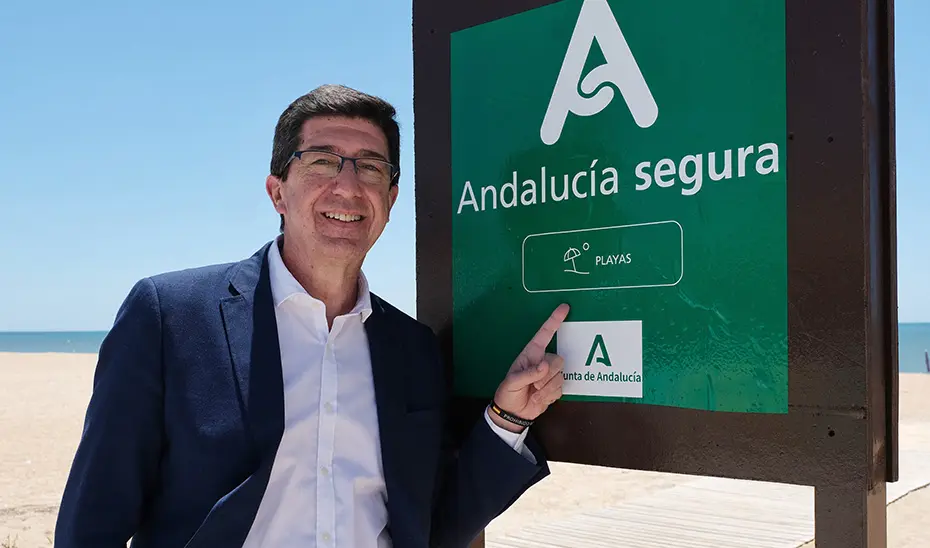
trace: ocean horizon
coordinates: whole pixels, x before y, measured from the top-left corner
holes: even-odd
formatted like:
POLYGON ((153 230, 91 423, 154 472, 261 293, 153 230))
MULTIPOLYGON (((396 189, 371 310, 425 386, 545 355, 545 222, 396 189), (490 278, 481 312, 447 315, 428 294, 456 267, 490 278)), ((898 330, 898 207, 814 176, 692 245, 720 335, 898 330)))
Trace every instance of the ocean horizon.
MULTIPOLYGON (((23 332, 0 332, 0 352, 17 353, 97 353, 107 331, 27 331, 23 332)), ((927 372, 923 354, 930 349, 930 322, 924 323, 899 323, 899 372, 927 372)))

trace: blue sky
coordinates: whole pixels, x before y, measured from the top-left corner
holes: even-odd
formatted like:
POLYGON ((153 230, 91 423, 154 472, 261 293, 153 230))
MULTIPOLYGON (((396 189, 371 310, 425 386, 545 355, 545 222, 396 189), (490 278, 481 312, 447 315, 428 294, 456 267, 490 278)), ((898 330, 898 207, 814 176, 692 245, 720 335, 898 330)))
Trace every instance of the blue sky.
MULTIPOLYGON (((324 82, 343 83, 381 96, 397 105, 402 131, 402 191, 386 231, 365 262, 373 289, 409 313, 415 314, 415 263, 411 19, 410 1, 348 0, 293 3, 162 0, 158 2, 32 2, 13 0, 0 9, 0 224, 0 247, 5 261, 0 273, 0 330, 107 330, 120 303, 135 280, 156 272, 245 258, 276 234, 278 220, 264 192, 274 122, 293 98, 324 82)), ((899 280, 901 321, 930 321, 930 185, 920 163, 930 149, 930 64, 929 1, 896 1, 899 280)))

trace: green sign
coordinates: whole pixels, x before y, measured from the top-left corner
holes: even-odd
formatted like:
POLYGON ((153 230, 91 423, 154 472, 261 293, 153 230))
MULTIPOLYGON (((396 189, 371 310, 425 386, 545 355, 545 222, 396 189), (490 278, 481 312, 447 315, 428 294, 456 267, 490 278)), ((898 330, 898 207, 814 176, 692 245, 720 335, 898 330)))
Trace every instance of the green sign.
POLYGON ((489 398, 513 359, 559 302, 571 304, 570 315, 556 336, 553 348, 566 358, 564 399, 620 401, 723 411, 781 413, 787 412, 788 373, 787 334, 785 1, 733 2, 727 0, 646 2, 594 0, 567 0, 454 33, 451 39, 453 334, 456 393, 489 398))

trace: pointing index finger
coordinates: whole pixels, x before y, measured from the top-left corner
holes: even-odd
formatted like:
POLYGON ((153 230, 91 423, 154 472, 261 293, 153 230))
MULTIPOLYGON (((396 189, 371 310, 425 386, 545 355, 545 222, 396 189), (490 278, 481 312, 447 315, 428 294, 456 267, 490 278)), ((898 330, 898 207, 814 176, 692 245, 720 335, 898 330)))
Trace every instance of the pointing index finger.
POLYGON ((543 349, 547 346, 560 326, 567 316, 570 307, 567 303, 562 303, 556 308, 543 324, 528 344, 526 348, 535 347, 543 349))

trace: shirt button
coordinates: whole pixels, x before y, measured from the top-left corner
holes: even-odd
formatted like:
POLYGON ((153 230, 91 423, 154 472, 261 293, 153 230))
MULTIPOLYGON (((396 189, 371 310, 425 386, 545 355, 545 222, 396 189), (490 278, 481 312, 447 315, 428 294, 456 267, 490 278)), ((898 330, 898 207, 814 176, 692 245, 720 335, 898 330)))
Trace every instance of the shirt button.
POLYGON ((323 533, 322 536, 323 541, 328 543, 329 542, 331 538, 329 533, 323 533))
POLYGON ((327 477, 329 475, 329 471, 327 467, 323 466, 325 467, 321 467, 321 474, 325 477, 327 477))
POLYGON ((331 403, 327 402, 324 407, 326 412, 328 413, 332 413, 333 411, 333 407, 331 403))

